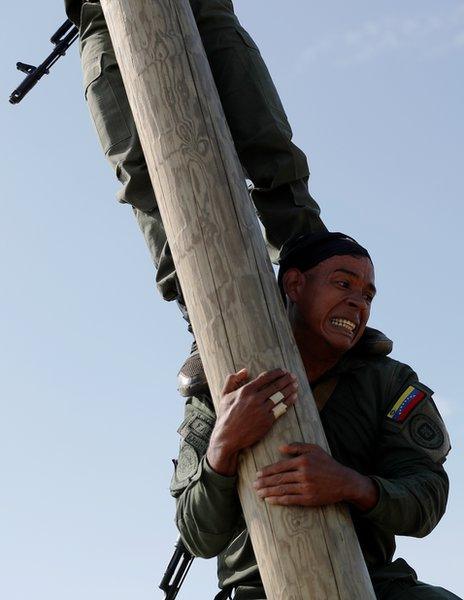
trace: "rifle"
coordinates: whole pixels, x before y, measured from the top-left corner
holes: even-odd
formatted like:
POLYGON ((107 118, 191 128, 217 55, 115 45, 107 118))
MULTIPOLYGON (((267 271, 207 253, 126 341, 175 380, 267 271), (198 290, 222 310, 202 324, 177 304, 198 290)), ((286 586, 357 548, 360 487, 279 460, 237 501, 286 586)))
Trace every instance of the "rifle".
POLYGON ((37 67, 19 61, 16 65, 17 69, 22 72, 27 74, 27 76, 17 89, 14 90, 10 96, 9 101, 12 105, 19 103, 44 75, 49 74, 49 70, 57 61, 62 56, 64 56, 69 48, 75 41, 78 37, 78 29, 68 18, 51 37, 50 41, 55 47, 52 53, 37 67))
POLYGON ((175 544, 175 550, 159 586, 159 587, 165 594, 165 600, 174 600, 176 597, 182 585, 194 559, 194 558, 186 548, 180 537, 175 544))

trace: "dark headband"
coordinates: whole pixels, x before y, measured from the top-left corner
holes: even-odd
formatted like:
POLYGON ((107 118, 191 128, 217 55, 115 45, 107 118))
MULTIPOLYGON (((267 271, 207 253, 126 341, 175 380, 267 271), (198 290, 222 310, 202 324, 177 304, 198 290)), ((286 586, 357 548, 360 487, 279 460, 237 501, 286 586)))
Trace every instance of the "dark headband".
POLYGON ((292 239, 287 242, 282 249, 279 264, 278 284, 284 296, 283 283, 283 276, 288 269, 293 268, 298 268, 302 273, 314 267, 323 261, 333 256, 345 255, 364 256, 371 260, 370 256, 367 250, 360 245, 352 238, 340 232, 320 232, 322 233, 304 234, 292 239))

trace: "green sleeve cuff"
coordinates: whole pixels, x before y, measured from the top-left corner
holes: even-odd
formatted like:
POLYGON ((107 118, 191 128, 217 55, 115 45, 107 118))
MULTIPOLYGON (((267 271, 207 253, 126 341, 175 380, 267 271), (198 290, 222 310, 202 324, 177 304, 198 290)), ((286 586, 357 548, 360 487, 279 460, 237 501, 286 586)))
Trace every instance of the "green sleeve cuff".
POLYGON ((383 484, 384 480, 382 478, 375 476, 370 476, 370 479, 376 484, 379 493, 379 497, 377 503, 373 508, 366 512, 362 512, 361 516, 375 522, 381 519, 385 512, 385 507, 387 499, 387 495, 383 484))
POLYGON ((238 477, 236 476, 225 476, 218 473, 212 469, 207 460, 205 455, 202 460, 202 480, 205 485, 211 484, 218 489, 223 490, 228 490, 235 489, 238 477))

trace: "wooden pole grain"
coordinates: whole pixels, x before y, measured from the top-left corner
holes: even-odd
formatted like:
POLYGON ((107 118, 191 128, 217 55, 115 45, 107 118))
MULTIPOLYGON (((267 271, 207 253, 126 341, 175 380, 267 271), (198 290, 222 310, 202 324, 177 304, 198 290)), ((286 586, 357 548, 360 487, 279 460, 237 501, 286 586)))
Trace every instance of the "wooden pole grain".
POLYGON ((264 441, 242 455, 240 463, 239 494, 268 600, 371 600, 375 597, 348 511, 343 506, 330 506, 319 509, 271 507, 258 499, 251 485, 259 468, 280 459, 277 449, 282 442, 305 441, 328 447, 298 351, 287 320, 254 211, 249 198, 242 169, 238 160, 188 0, 100 0, 102 5, 139 133, 179 278, 214 400, 217 404, 226 374, 247 367, 253 377, 267 369, 282 367, 298 374, 300 390, 298 406, 279 420, 264 441))

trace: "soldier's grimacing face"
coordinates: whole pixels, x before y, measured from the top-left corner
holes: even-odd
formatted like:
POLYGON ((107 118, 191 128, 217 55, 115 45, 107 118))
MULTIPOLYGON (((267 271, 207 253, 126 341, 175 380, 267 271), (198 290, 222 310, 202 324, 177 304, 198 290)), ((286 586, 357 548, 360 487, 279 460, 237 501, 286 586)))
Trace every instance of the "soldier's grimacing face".
POLYGON ((370 313, 371 303, 376 292, 374 281, 374 271, 372 263, 367 257, 351 256, 334 256, 322 262, 312 269, 302 273, 295 269, 296 273, 286 275, 286 280, 290 283, 287 293, 295 305, 294 318, 296 328, 304 328, 304 334, 320 351, 329 350, 341 355, 352 347, 361 337, 365 329, 370 313))

